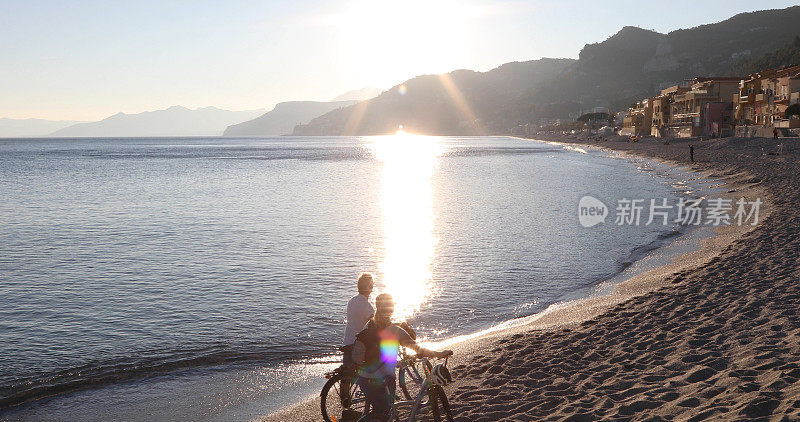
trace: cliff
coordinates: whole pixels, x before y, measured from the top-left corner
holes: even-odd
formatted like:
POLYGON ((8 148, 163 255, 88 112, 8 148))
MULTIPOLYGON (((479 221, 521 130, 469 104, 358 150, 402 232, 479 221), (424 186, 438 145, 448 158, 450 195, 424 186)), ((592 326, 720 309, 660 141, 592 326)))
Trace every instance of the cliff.
POLYGON ((275 136, 291 134, 295 126, 307 123, 314 118, 336 109, 354 104, 358 101, 315 102, 311 101, 295 101, 276 104, 274 109, 252 120, 228 126, 222 136, 275 136))

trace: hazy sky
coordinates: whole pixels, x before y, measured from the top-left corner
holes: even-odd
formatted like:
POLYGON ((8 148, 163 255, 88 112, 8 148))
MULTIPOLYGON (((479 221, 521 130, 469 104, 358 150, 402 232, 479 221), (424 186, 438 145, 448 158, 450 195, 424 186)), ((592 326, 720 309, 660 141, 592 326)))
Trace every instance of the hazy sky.
POLYGON ((183 1, 70 1, 0 0, 0 117, 95 120, 121 111, 131 113, 182 105, 192 108, 211 105, 236 110, 272 107, 276 102, 290 100, 327 100, 346 91, 367 86, 386 88, 419 74, 444 72, 459 68, 488 70, 505 62, 550 57, 576 57, 584 44, 602 41, 627 24, 664 32, 723 20, 739 12, 792 6, 793 1, 702 0, 653 3, 645 0, 588 2, 565 0, 497 1, 404 0, 183 1))

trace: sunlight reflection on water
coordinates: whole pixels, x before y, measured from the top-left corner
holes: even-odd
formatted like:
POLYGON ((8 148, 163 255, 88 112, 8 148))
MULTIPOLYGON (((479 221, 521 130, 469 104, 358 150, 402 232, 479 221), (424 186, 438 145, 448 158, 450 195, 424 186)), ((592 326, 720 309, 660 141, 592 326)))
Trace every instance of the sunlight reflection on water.
POLYGON ((383 218, 382 225, 384 234, 385 252, 380 264, 381 278, 385 291, 391 294, 396 301, 394 319, 400 321, 412 316, 426 299, 436 291, 431 281, 438 239, 434 235, 434 221, 432 177, 444 147, 439 138, 399 133, 395 135, 378 137, 371 146, 376 158, 383 163, 381 179, 381 206, 383 218))

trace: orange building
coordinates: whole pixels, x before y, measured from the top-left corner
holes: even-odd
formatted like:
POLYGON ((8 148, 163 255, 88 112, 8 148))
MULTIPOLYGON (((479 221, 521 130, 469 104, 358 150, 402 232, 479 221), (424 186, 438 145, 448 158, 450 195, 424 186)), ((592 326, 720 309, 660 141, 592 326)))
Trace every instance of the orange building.
POLYGON ((660 95, 641 100, 629 109, 623 121, 622 135, 639 135, 688 137, 699 136, 727 136, 739 131, 735 130, 737 125, 742 128, 745 135, 771 131, 772 127, 783 128, 800 128, 800 119, 787 117, 786 111, 789 106, 800 103, 800 64, 778 70, 766 70, 743 77, 698 77, 662 90, 660 95))
POLYGON ((621 135, 636 136, 644 135, 650 133, 650 129, 652 125, 653 109, 654 97, 653 97, 637 102, 633 107, 629 108, 627 115, 623 119, 623 126, 620 132, 621 135))
POLYGON ((660 94, 653 99, 653 114, 650 132, 651 136, 661 137, 666 136, 671 114, 671 105, 675 96, 683 94, 691 89, 690 85, 687 80, 685 83, 672 86, 662 90, 660 94))
POLYGON ((706 120, 705 112, 708 108, 706 104, 717 103, 733 103, 734 95, 738 94, 741 77, 698 77, 692 80, 691 90, 674 96, 671 105, 671 112, 668 130, 671 135, 679 137, 688 137, 706 135, 712 135, 706 132, 706 128, 711 127, 706 120))
POLYGON ((740 82, 738 95, 733 98, 736 106, 735 117, 739 125, 754 125, 784 127, 800 127, 800 120, 795 119, 789 120, 785 114, 789 105, 800 102, 800 65, 777 70, 767 70, 749 75, 740 82))

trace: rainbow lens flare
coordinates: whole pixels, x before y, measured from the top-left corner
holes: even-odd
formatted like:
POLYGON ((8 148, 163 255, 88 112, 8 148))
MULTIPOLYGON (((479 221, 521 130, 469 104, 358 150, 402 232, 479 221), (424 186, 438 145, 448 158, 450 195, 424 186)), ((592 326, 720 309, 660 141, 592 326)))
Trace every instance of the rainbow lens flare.
POLYGON ((397 338, 390 333, 386 332, 389 330, 384 330, 379 333, 380 343, 380 353, 382 362, 392 367, 396 364, 399 351, 399 342, 397 338))

